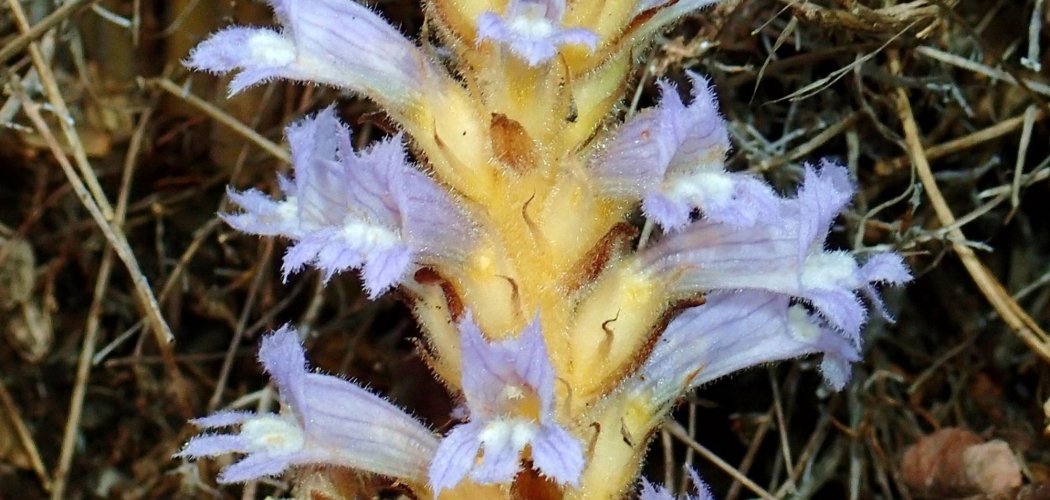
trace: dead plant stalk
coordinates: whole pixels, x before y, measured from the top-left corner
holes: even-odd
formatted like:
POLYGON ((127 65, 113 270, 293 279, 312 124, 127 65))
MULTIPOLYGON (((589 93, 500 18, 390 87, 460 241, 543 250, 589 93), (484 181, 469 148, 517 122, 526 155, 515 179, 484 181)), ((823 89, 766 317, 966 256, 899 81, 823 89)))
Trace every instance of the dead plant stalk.
MULTIPOLYGON (((1046 362, 1050 363, 1050 338, 1007 292, 1002 285, 983 264, 971 248, 963 244, 965 237, 960 228, 956 228, 947 233, 953 248, 977 286, 1015 334, 1046 362)), ((941 226, 954 226, 956 219, 937 185, 921 141, 919 130, 914 117, 906 89, 897 86, 895 96, 898 115, 902 123, 908 154, 927 193, 941 226)), ((891 72, 899 77, 901 68, 898 50, 893 49, 888 52, 891 72)))

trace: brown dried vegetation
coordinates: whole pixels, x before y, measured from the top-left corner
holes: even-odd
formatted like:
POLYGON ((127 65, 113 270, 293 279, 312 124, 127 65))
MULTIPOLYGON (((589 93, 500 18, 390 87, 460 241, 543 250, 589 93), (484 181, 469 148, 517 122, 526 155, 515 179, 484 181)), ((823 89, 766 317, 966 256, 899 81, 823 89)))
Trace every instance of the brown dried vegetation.
MULTIPOLYGON (((439 428, 447 421, 449 401, 413 349, 414 326, 405 308, 393 300, 368 302, 351 274, 323 286, 312 272, 281 283, 278 265, 284 242, 240 236, 217 220, 226 184, 274 189, 274 171, 287 169, 280 131, 287 122, 334 100, 362 144, 389 130, 372 104, 322 88, 278 82, 226 100, 222 83, 205 75, 189 75, 178 63, 195 43, 226 22, 266 24, 269 9, 256 2, 72 0, 57 8, 45 0, 5 0, 0 16, 0 60, 4 65, 0 103, 0 327, 0 491, 18 498, 84 498, 259 497, 288 491, 283 480, 217 489, 212 481, 220 463, 181 464, 170 457, 193 431, 184 421, 227 405, 265 406, 274 398, 253 359, 257 337, 288 320, 312 333, 311 356, 318 367, 366 381, 439 428)), ((711 76, 734 135, 730 168, 754 170, 786 190, 796 182, 803 161, 836 156, 856 174, 862 191, 840 226, 834 245, 859 251, 886 244, 907 254, 918 280, 888 300, 899 322, 870 325, 865 356, 846 392, 825 394, 809 360, 757 370, 713 384, 682 406, 652 449, 647 471, 654 479, 680 485, 682 463, 697 467, 721 498, 912 498, 925 493, 910 481, 905 448, 940 428, 955 427, 1004 444, 1020 465, 1024 483, 997 498, 1048 498, 1050 462, 1042 403, 1050 397, 1050 345, 1044 329, 1050 321, 1050 146, 1047 142, 1050 90, 1046 1, 918 0, 907 2, 856 0, 728 0, 664 34, 642 64, 630 109, 652 103, 654 77, 683 81, 684 69, 711 76)), ((392 0, 378 5, 407 33, 417 33, 424 21, 415 2, 392 0)), ((394 493, 396 484, 350 478, 394 493)))

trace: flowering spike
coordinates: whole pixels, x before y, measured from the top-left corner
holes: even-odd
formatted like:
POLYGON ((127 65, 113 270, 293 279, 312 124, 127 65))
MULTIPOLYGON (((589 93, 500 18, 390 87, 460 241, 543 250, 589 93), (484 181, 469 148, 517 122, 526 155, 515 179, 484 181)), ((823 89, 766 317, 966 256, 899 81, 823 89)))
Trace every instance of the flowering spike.
POLYGON ((561 484, 576 484, 584 466, 582 446, 578 440, 555 420, 553 412, 554 378, 538 317, 516 339, 490 343, 486 341, 472 316, 468 315, 460 325, 462 357, 462 384, 470 421, 455 427, 441 443, 430 469, 430 484, 436 493, 454 486, 469 475, 473 481, 481 484, 510 482, 520 469, 521 455, 526 446, 531 446, 534 468, 561 484))
POLYGON ((528 65, 534 67, 551 61, 563 45, 582 45, 594 52, 599 41, 596 34, 589 30, 580 28, 567 28, 560 26, 566 9, 565 0, 510 0, 504 15, 499 15, 491 11, 481 14, 477 21, 477 43, 490 40, 506 45, 512 53, 524 60, 528 65))
POLYGON ((177 456, 185 458, 197 458, 240 452, 247 456, 225 469, 218 480, 223 483, 234 483, 280 474, 290 467, 300 465, 329 465, 350 467, 412 481, 421 481, 425 474, 428 459, 437 447, 437 440, 426 427, 387 401, 350 382, 335 377, 311 373, 307 370, 304 352, 296 331, 286 325, 263 339, 259 357, 264 367, 277 385, 283 410, 280 414, 223 411, 195 421, 201 427, 209 429, 238 425, 240 431, 229 434, 205 434, 192 438, 177 456))
POLYGON ((258 191, 229 192, 231 200, 243 208, 245 212, 223 216, 232 227, 251 234, 284 236, 296 242, 285 255, 283 269, 285 277, 309 264, 323 270, 326 280, 345 269, 362 268, 365 287, 373 299, 405 278, 413 264, 421 261, 451 263, 464 256, 463 242, 455 239, 452 232, 467 227, 465 216, 441 187, 406 161, 400 135, 383 142, 362 153, 354 152, 350 143, 349 132, 337 119, 333 110, 329 107, 313 117, 291 126, 287 130, 295 171, 295 180, 280 182, 286 199, 274 202, 258 191))
MULTIPOLYGON (((847 169, 828 163, 806 168, 796 195, 782 198, 760 177, 725 170, 730 133, 709 80, 688 72, 689 98, 661 79, 659 103, 616 126, 615 108, 657 30, 714 0, 635 0, 624 2, 549 0, 434 0, 427 3, 425 51, 355 0, 270 0, 280 27, 224 29, 200 45, 186 62, 196 68, 232 74, 231 92, 278 77, 335 85, 373 98, 404 131, 358 151, 331 107, 286 128, 294 172, 278 179, 278 197, 252 189, 228 192, 240 212, 221 215, 233 227, 253 234, 281 236, 292 240, 282 261, 285 278, 307 266, 320 270, 326 280, 343 270, 359 270, 369 297, 400 286, 422 328, 427 363, 462 401, 442 439, 386 401, 349 382, 308 372, 302 345, 287 328, 265 339, 259 357, 280 390, 281 413, 223 412, 194 421, 206 431, 188 442, 181 455, 192 458, 233 452, 244 455, 219 477, 224 483, 277 474, 299 464, 346 466, 392 476, 419 498, 505 498, 513 497, 621 498, 630 494, 650 436, 685 391, 750 366, 819 353, 821 374, 833 389, 844 387, 861 348, 860 332, 871 308, 888 318, 876 287, 910 281, 909 271, 898 254, 874 254, 865 259, 824 247, 832 224, 855 192, 847 169), (632 212, 637 209, 660 228, 646 247, 636 250, 632 212), (409 162, 405 144, 410 144, 420 165, 409 162), (538 311, 530 323, 524 311, 538 311)), ((669 491, 642 483, 644 500, 670 500, 669 491)), ((691 470, 697 499, 710 500, 706 488, 691 470)))
POLYGON ((250 86, 276 78, 322 83, 363 93, 380 102, 402 109, 420 98, 430 65, 416 46, 374 12, 352 0, 269 0, 284 30, 235 27, 220 31, 194 49, 186 63, 191 68, 219 73, 242 70, 230 83, 230 95, 235 94, 250 86))
POLYGON ((731 225, 748 226, 776 212, 776 196, 765 183, 747 174, 729 173, 724 170, 724 158, 729 146, 725 122, 718 113, 717 100, 707 80, 693 73, 688 73, 692 84, 693 101, 689 106, 684 105, 674 87, 668 82, 659 82, 662 98, 658 107, 643 111, 628 121, 616 131, 603 152, 592 164, 592 172, 600 188, 612 196, 643 199, 642 207, 645 214, 665 229, 679 230, 687 226, 693 209, 700 209, 707 220, 731 225))

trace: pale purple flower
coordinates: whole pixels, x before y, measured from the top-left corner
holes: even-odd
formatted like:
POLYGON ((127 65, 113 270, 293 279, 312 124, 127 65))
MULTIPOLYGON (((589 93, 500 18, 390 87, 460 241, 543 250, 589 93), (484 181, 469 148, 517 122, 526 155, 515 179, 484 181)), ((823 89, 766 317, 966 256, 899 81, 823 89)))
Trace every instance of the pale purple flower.
POLYGON ((229 197, 245 211, 222 216, 231 226, 250 234, 283 236, 295 242, 285 255, 283 269, 285 277, 309 264, 323 270, 326 280, 336 273, 349 269, 361 268, 365 287, 373 298, 403 280, 414 265, 420 262, 455 263, 464 256, 466 242, 457 234, 469 227, 466 217, 443 188, 407 162, 400 135, 375 144, 368 150, 358 153, 353 150, 348 129, 337 119, 334 110, 329 108, 286 129, 296 174, 294 180, 280 179, 285 199, 277 202, 253 188, 241 193, 230 190, 229 197))
POLYGON ((729 374, 752 367, 817 353, 824 354, 821 370, 829 386, 837 390, 842 388, 849 379, 849 364, 859 359, 857 349, 838 332, 825 326, 823 320, 798 304, 792 305, 788 296, 762 291, 724 292, 709 295, 705 304, 688 309, 672 321, 661 335, 651 355, 639 372, 627 385, 633 391, 647 393, 653 405, 660 406, 672 402, 682 393, 729 374))
POLYGON ((577 485, 584 465, 583 451, 580 442, 554 419, 554 372, 550 362, 538 318, 525 328, 517 339, 488 343, 469 314, 460 325, 462 356, 462 385, 470 421, 453 428, 440 444, 429 471, 430 483, 435 495, 458 484, 466 477, 480 484, 510 482, 520 470, 523 450, 529 446, 534 468, 557 483, 577 485))
MULTIPOLYGON (((666 486, 655 486, 645 478, 642 477, 638 500, 677 500, 675 496, 668 490, 666 486)), ((714 500, 714 496, 712 495, 708 486, 693 469, 686 467, 688 473, 696 491, 696 495, 686 495, 684 500, 714 500)))
POLYGON ((192 68, 219 73, 242 70, 230 83, 230 93, 235 94, 247 87, 276 78, 322 83, 363 93, 381 102, 401 107, 421 98, 425 79, 432 69, 428 61, 414 44, 374 12, 353 0, 269 0, 283 29, 232 27, 216 33, 195 48, 186 63, 192 68))
POLYGON ((565 0, 510 0, 505 12, 502 16, 490 11, 481 14, 477 20, 477 43, 487 40, 492 40, 507 46, 512 53, 524 60, 531 66, 538 66, 552 60, 563 45, 582 45, 594 52, 598 43, 598 36, 591 31, 581 28, 567 28, 561 25, 566 7, 565 0))
POLYGON ((842 331, 858 346, 860 329, 866 319, 866 310, 856 294, 862 292, 871 297, 881 311, 880 301, 871 284, 881 282, 899 285, 912 279, 901 258, 895 254, 875 254, 861 267, 849 252, 825 250, 824 243, 832 221, 848 202, 853 192, 846 169, 826 162, 820 171, 806 166, 804 180, 796 198, 780 200, 778 214, 748 227, 736 227, 703 219, 691 224, 682 231, 668 236, 642 253, 642 259, 651 271, 667 277, 680 293, 741 290, 762 290, 795 298, 809 304, 827 320, 830 325, 842 331))
POLYGON ((614 197, 633 199, 641 198, 644 214, 666 230, 679 230, 688 224, 693 210, 698 208, 708 221, 738 226, 748 226, 775 213, 777 208, 777 197, 766 183, 751 175, 727 172, 724 167, 725 156, 730 146, 725 120, 719 115, 716 96, 707 80, 693 73, 688 73, 692 84, 693 102, 686 107, 672 84, 660 80, 661 100, 658 106, 643 111, 629 120, 616 130, 602 152, 596 157, 591 166, 592 176, 601 190, 614 197))
POLYGON ((429 461, 437 448, 438 440, 426 427, 389 402, 350 382, 336 377, 308 372, 298 333, 285 326, 262 340, 259 356, 261 362, 278 387, 282 409, 281 414, 222 411, 193 421, 198 427, 209 429, 237 426, 240 430, 229 433, 206 433, 191 439, 177 456, 192 459, 234 453, 245 454, 244 458, 224 469, 218 479, 220 483, 236 483, 280 474, 290 467, 302 465, 327 465, 342 466, 411 481, 424 481, 429 461))

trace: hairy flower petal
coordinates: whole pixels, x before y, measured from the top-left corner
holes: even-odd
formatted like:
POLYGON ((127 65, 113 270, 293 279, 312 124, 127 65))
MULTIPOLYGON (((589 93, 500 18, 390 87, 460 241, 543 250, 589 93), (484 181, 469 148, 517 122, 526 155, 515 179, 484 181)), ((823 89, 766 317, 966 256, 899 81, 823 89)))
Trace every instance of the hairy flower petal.
POLYGON ((542 471, 556 482, 576 486, 579 482, 579 471, 583 470, 585 463, 582 446, 578 439, 561 427, 554 424, 544 424, 531 443, 532 453, 532 459, 537 469, 542 471))
POLYGON ((217 479, 219 483, 226 484, 241 483, 268 476, 276 476, 282 473, 292 463, 264 455, 249 455, 243 459, 225 468, 219 475, 217 479))
POLYGON ((483 453, 481 462, 471 470, 471 479, 481 484, 498 483, 503 483, 511 481, 520 469, 520 456, 526 445, 530 445, 537 433, 537 427, 532 423, 516 419, 504 419, 500 418, 491 420, 485 424, 478 437, 482 446, 483 453))
MULTIPOLYGON (((666 486, 655 486, 646 479, 642 477, 638 500, 676 500, 676 498, 666 486)), ((714 496, 712 495, 708 486, 692 468, 686 467, 686 470, 690 477, 696 491, 696 495, 687 494, 684 500, 714 500, 714 496)))
POLYGON ((192 68, 220 73, 242 70, 230 83, 230 93, 235 94, 247 87, 276 78, 322 83, 363 93, 383 103, 397 107, 405 107, 421 99, 427 73, 432 71, 430 64, 414 44, 374 12, 353 0, 269 0, 284 30, 235 27, 218 32, 195 48, 186 63, 192 68))
POLYGON ((539 472, 562 484, 577 484, 584 465, 582 444, 555 420, 553 412, 554 374, 537 317, 517 338, 500 342, 488 342, 469 313, 460 325, 462 357, 462 384, 470 421, 454 428, 442 442, 430 470, 430 484, 436 493, 456 485, 468 475, 479 484, 511 482, 520 469, 522 452, 527 445, 532 448, 533 465, 539 472))
POLYGON ((278 387, 283 410, 281 414, 266 413, 222 412, 194 421, 203 427, 212 428, 237 425, 240 430, 229 434, 206 434, 192 438, 177 456, 195 458, 233 453, 246 454, 244 458, 225 469, 218 481, 225 483, 241 482, 281 473, 289 467, 299 465, 326 465, 343 466, 408 480, 423 480, 430 460, 437 450, 437 440, 427 428, 395 406, 355 384, 335 377, 311 373, 307 370, 304 352, 297 333, 286 326, 263 339, 259 358, 278 387))
POLYGON ((508 397, 507 388, 518 388, 532 391, 542 402, 541 413, 549 413, 553 397, 553 369, 550 364, 538 319, 530 323, 516 339, 490 343, 484 337, 472 316, 468 315, 460 325, 463 354, 463 388, 472 418, 495 418, 505 411, 504 399, 508 397))
POLYGON ((591 172, 599 188, 611 196, 623 198, 642 198, 643 213, 667 230, 679 230, 688 225, 692 211, 699 208, 706 220, 738 226, 750 226, 776 212, 777 197, 765 182, 746 174, 725 172, 724 157, 729 148, 728 134, 725 122, 718 113, 717 100, 708 81, 690 72, 694 100, 687 106, 681 101, 675 88, 667 82, 659 81, 662 97, 658 106, 644 111, 629 120, 615 132, 603 151, 592 163, 591 172))
POLYGON ((192 424, 200 428, 211 428, 224 427, 239 424, 251 418, 255 415, 253 412, 243 411, 232 411, 226 410, 216 412, 211 415, 191 420, 192 424))
POLYGON ((816 247, 823 247, 831 223, 848 204, 855 191, 847 170, 827 160, 822 160, 819 169, 809 168, 804 169, 804 178, 797 194, 796 203, 790 204, 787 208, 798 212, 795 217, 798 227, 799 257, 801 262, 816 247))
POLYGON ((706 220, 697 221, 646 250, 642 257, 651 270, 675 280, 675 286, 683 293, 719 290, 762 290, 793 297, 808 303, 833 326, 842 331, 859 346, 860 330, 868 314, 856 294, 861 292, 874 298, 878 307, 878 297, 869 284, 874 282, 902 283, 911 278, 899 257, 879 257, 865 268, 859 267, 853 256, 845 252, 825 251, 824 243, 833 218, 844 208, 852 192, 845 169, 826 162, 821 170, 806 167, 805 180, 796 198, 780 200, 777 216, 746 227, 737 227, 706 220))
POLYGON ((865 296, 871 303, 876 312, 883 318, 892 322, 893 318, 886 309, 880 294, 870 283, 880 283, 895 285, 901 285, 909 282, 914 279, 900 255, 893 253, 880 253, 870 256, 860 268, 860 273, 863 281, 869 284, 864 287, 862 291, 865 296))
POLYGON ((679 17, 693 11, 707 6, 716 3, 721 0, 637 0, 634 10, 634 14, 640 14, 647 11, 655 9, 661 9, 665 16, 676 15, 679 17))
MULTIPOLYGON (((628 385, 637 391, 651 391, 654 404, 661 405, 672 401, 685 391, 734 372, 751 367, 815 353, 823 353, 827 359, 841 360, 848 364, 858 359, 856 349, 836 332, 823 326, 820 319, 808 313, 800 306, 791 304, 787 296, 761 291, 734 292, 709 295, 706 304, 686 310, 668 325, 636 380, 628 385)), ((849 377, 847 373, 825 373, 830 387, 841 388, 849 377)))
POLYGON ((861 268, 860 272, 865 282, 881 282, 896 285, 900 285, 911 281, 913 277, 907 267, 900 255, 893 253, 879 253, 871 256, 867 259, 861 268))
POLYGON ((437 496, 442 490, 450 488, 461 482, 476 464, 476 458, 481 446, 480 433, 482 429, 482 424, 478 422, 469 422, 455 427, 445 436, 437 450, 428 473, 431 488, 437 496))
POLYGON ((499 15, 491 11, 481 14, 477 21, 477 39, 479 43, 486 40, 490 40, 506 45, 512 53, 524 60, 531 66, 538 66, 553 60, 562 45, 582 45, 594 51, 599 41, 596 34, 583 28, 566 28, 561 25, 565 10, 565 0, 510 0, 504 15, 499 15))
POLYGON ((295 171, 295 180, 280 182, 286 199, 275 202, 257 191, 231 192, 230 197, 245 211, 235 214, 224 214, 224 219, 233 227, 252 234, 284 236, 296 242, 288 250, 283 263, 285 277, 309 264, 324 272, 326 280, 335 274, 350 269, 361 269, 366 289, 373 298, 403 280, 413 265, 421 262, 455 263, 467 255, 466 241, 455 235, 469 226, 465 215, 445 190, 407 161, 400 136, 378 143, 364 152, 355 152, 350 143, 349 130, 339 122, 333 109, 327 108, 316 115, 291 126, 287 130, 295 171))
POLYGON ((178 455, 182 456, 193 457, 210 456, 214 456, 233 452, 244 453, 248 451, 250 446, 249 442, 244 438, 238 435, 231 435, 223 434, 209 435, 205 434, 190 439, 178 455))

